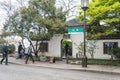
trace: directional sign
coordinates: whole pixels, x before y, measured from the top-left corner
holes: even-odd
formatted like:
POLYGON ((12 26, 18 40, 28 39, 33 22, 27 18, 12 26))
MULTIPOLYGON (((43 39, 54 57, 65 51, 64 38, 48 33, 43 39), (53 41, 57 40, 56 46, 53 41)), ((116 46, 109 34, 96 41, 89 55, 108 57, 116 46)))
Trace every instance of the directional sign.
POLYGON ((84 29, 80 27, 77 27, 73 28, 68 28, 68 34, 78 34, 85 31, 84 30, 84 29))

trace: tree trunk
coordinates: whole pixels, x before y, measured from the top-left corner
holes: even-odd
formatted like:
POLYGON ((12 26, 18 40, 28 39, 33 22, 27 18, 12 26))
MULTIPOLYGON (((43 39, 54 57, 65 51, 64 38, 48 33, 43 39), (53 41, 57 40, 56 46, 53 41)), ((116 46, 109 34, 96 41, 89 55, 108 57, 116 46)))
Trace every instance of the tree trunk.
POLYGON ((22 36, 22 42, 21 40, 24 50, 25 48, 25 46, 23 41, 24 39, 22 36))
POLYGON ((111 65, 113 61, 113 54, 111 54, 111 65))
POLYGON ((38 51, 35 51, 35 56, 38 60, 39 62, 40 60, 40 59, 38 55, 38 51))
MULTIPOLYGON (((39 48, 38 51, 36 47, 36 50, 31 40, 29 39, 28 39, 30 43, 31 44, 32 44, 33 49, 35 56, 39 62, 40 60, 40 59, 38 55, 39 48)), ((37 40, 36 44, 36 46, 38 42, 37 40)))
POLYGON ((91 57, 93 60, 94 58, 94 54, 92 52, 91 57))
POLYGON ((94 59, 94 54, 92 53, 90 53, 91 57, 91 59, 94 59))

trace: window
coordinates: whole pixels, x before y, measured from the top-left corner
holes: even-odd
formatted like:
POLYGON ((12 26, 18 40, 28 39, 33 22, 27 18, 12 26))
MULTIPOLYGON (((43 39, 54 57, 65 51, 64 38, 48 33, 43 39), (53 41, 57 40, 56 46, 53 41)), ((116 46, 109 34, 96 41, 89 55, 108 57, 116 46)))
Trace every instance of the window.
POLYGON ((103 44, 104 50, 104 54, 110 54, 110 51, 111 53, 113 49, 118 47, 118 42, 104 42, 103 44))
POLYGON ((48 52, 48 43, 46 42, 41 42, 40 45, 40 52, 48 52))

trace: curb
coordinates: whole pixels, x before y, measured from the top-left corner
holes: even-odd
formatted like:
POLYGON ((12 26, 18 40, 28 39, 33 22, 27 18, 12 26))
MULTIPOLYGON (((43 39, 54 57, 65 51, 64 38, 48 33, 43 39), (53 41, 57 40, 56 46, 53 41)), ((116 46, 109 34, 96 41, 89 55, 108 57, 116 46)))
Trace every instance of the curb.
POLYGON ((112 72, 106 71, 94 70, 89 70, 83 69, 79 69, 75 71, 81 71, 88 72, 101 73, 101 74, 105 73, 109 74, 120 75, 120 73, 118 72, 112 72))
POLYGON ((25 66, 30 67, 35 67, 40 68, 38 67, 45 68, 56 69, 63 70, 67 70, 78 71, 89 72, 102 73, 112 74, 116 75, 120 75, 120 73, 118 72, 112 72, 99 70, 94 70, 86 68, 82 69, 83 68, 79 69, 72 69, 68 68, 70 69, 63 68, 53 67, 41 66, 36 65, 38 66, 31 65, 23 64, 22 64, 11 62, 7 62, 11 64, 12 64, 25 66))

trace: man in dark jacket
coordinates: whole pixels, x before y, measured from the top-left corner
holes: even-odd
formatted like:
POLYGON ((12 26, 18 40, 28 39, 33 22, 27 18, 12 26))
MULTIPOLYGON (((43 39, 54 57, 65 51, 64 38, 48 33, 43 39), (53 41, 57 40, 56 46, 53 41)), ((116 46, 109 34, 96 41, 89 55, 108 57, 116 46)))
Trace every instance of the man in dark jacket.
POLYGON ((68 56, 68 52, 69 46, 66 42, 65 48, 65 52, 66 52, 65 56, 67 57, 68 56))
POLYGON ((3 59, 2 57, 1 63, 1 65, 4 60, 5 59, 6 59, 5 64, 8 65, 8 48, 7 44, 4 44, 2 47, 2 53, 3 59))
POLYGON ((18 55, 17 59, 20 58, 22 58, 21 52, 22 48, 22 46, 20 42, 19 41, 18 51, 18 55))

